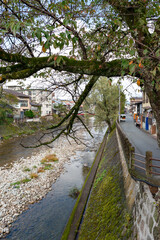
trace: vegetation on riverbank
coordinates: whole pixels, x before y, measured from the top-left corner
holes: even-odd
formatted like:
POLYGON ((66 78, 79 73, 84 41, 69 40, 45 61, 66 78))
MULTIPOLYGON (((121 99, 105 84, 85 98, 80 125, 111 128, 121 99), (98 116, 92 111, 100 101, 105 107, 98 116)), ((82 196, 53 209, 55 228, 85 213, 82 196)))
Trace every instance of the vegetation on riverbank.
POLYGON ((3 137, 3 140, 11 139, 10 138, 19 136, 24 135, 29 135, 41 130, 44 130, 53 124, 57 123, 58 122, 60 118, 56 115, 54 115, 52 120, 48 120, 44 118, 45 119, 41 119, 41 122, 24 122, 16 124, 17 123, 9 123, 11 124, 6 123, 0 124, 0 137, 3 137))
MULTIPOLYGON (((118 146, 115 131, 113 130, 108 139, 101 162, 97 171, 96 177, 93 184, 92 190, 85 214, 80 230, 78 237, 78 240, 103 239, 107 240, 124 239, 129 239, 132 234, 132 225, 133 227, 132 217, 127 207, 123 183, 123 175, 121 166, 118 146)), ((71 228, 75 213, 76 209, 78 206, 80 197, 82 193, 87 180, 87 178, 75 205, 65 230, 61 239, 67 239, 71 228)), ((81 219, 82 216, 77 216, 81 219)), ((79 227, 77 226, 77 232, 79 227)))
POLYGON ((121 239, 129 239, 131 235, 132 223, 132 219, 130 214, 127 208, 126 202, 123 185, 123 177, 121 165, 119 159, 119 153, 118 146, 115 134, 115 131, 110 135, 103 158, 100 164, 92 190, 92 191, 88 205, 80 231, 79 240, 100 239, 110 240, 121 239))

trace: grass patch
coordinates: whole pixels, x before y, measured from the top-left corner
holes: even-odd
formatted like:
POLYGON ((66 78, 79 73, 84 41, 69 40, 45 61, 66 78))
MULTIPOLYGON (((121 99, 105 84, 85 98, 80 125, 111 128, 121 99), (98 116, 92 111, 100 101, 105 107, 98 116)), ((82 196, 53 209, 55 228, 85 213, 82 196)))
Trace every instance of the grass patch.
POLYGON ((30 179, 27 178, 23 179, 14 183, 12 183, 9 185, 14 186, 17 188, 19 188, 19 185, 23 183, 26 183, 32 180, 30 179))
POLYGON ((58 159, 55 154, 51 154, 46 156, 44 156, 46 157, 42 159, 41 162, 43 164, 45 164, 47 162, 57 162, 58 160, 58 159))
POLYGON ((27 178, 23 179, 22 178, 21 183, 27 183, 31 181, 31 179, 27 178))
POLYGON ((30 172, 31 170, 31 169, 26 167, 26 169, 25 167, 23 171, 26 172, 30 172))
POLYGON ((53 169, 53 168, 52 164, 45 164, 44 166, 44 170, 48 170, 53 169))
POLYGON ((94 187, 96 187, 98 183, 98 182, 102 181, 105 176, 107 171, 104 169, 102 173, 99 175, 97 175, 97 177, 95 181, 94 187))
POLYGON ((37 173, 40 173, 45 171, 44 168, 45 167, 40 167, 39 169, 38 167, 37 173))
POLYGON ((46 164, 47 160, 46 162, 46 159, 42 159, 41 162, 41 164, 46 164))
POLYGON ((21 181, 18 181, 14 183, 11 183, 11 186, 14 186, 22 184, 21 183, 21 181))
POLYGON ((38 178, 38 174, 36 173, 31 173, 30 175, 31 179, 36 178, 38 178))
POLYGON ((6 136, 4 136, 3 139, 6 140, 10 139, 12 136, 10 135, 6 136))

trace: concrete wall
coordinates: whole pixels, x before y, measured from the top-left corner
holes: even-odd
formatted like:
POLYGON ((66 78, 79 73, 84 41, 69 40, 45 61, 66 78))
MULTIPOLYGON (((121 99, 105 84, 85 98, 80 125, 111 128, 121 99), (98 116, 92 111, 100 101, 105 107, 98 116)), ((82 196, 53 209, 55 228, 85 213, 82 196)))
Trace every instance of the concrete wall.
POLYGON ((129 208, 132 213, 134 221, 133 231, 133 235, 131 239, 132 240, 160 240, 160 189, 148 186, 148 185, 142 182, 136 181, 132 179, 128 171, 128 169, 121 145, 120 139, 117 131, 117 136, 120 153, 121 162, 123 170, 124 182, 125 192, 128 205, 129 208))

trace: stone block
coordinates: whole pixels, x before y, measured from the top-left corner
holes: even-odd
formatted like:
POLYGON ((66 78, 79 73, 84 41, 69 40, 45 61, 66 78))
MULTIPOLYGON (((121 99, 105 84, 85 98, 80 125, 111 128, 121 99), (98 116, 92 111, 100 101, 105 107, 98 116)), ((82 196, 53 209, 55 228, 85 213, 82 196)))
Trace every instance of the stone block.
POLYGON ((154 218, 157 224, 160 219, 160 214, 159 216, 160 212, 159 214, 158 209, 156 209, 154 214, 154 218))
POLYGON ((150 233, 152 233, 154 221, 152 217, 150 217, 149 223, 149 227, 150 233))
POLYGON ((144 220, 141 221, 140 229, 143 234, 144 228, 144 220))

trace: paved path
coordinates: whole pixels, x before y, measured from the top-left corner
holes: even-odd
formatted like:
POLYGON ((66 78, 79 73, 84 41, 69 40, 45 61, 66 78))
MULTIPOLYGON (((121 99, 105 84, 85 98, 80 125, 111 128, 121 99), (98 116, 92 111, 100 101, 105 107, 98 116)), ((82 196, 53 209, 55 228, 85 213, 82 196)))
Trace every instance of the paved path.
POLYGON ((156 158, 160 159, 160 148, 157 143, 157 140, 152 137, 149 133, 147 133, 135 126, 135 124, 131 115, 127 114, 126 117, 126 122, 121 122, 120 124, 123 130, 127 136, 132 145, 135 147, 135 152, 140 154, 145 155, 146 151, 152 151, 154 159, 155 158, 156 158))
MULTIPOLYGON (((128 114, 126 117, 126 121, 125 122, 121 122, 120 124, 123 130, 128 138, 130 142, 135 148, 135 153, 137 153, 145 156, 146 155, 146 151, 151 151, 152 153, 152 157, 158 159, 160 159, 160 148, 157 143, 157 141, 152 135, 137 127, 136 127, 132 116, 128 114)), ((142 163, 135 161, 135 164, 139 166, 140 167, 145 168, 145 162, 145 158, 135 155, 135 158, 140 160, 144 162, 144 163, 142 163)), ((158 166, 160 167, 160 161, 154 161, 153 159, 152 163, 153 165, 158 166)), ((154 168, 153 166, 152 171, 160 174, 160 168, 154 168)), ((144 170, 143 170, 139 168, 138 169, 136 168, 138 171, 144 174, 145 173, 144 170)))

